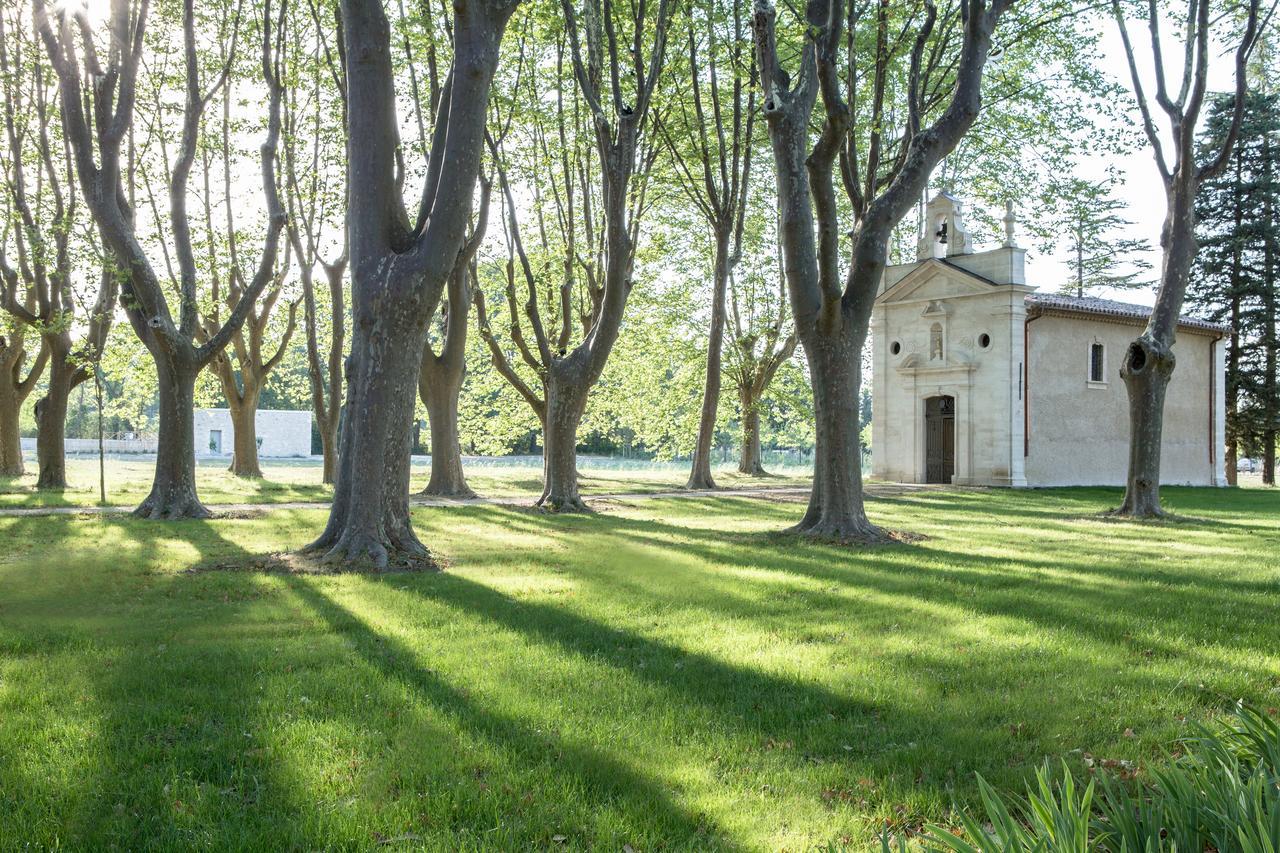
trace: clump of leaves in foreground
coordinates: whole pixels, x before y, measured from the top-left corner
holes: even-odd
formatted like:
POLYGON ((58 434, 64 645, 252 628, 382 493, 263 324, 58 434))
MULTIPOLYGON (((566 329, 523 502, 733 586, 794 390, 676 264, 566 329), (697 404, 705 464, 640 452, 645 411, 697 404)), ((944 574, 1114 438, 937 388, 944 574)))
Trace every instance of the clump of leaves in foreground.
MULTIPOLYGON (((1277 853, 1280 849, 1280 723, 1253 708, 1238 706, 1232 715, 1211 728, 1197 726, 1194 734, 1181 742, 1182 752, 1150 772, 1150 780, 1138 789, 1122 779, 1101 775, 1084 783, 1064 763, 1060 780, 1047 762, 1023 797, 1001 795, 979 776, 983 814, 963 814, 960 834, 932 826, 922 845, 928 850, 970 853, 997 851, 1100 851, 1120 853, 1154 853, 1158 851, 1239 851, 1243 853, 1277 853)), ((887 839, 881 842, 886 853, 890 850, 887 839)))

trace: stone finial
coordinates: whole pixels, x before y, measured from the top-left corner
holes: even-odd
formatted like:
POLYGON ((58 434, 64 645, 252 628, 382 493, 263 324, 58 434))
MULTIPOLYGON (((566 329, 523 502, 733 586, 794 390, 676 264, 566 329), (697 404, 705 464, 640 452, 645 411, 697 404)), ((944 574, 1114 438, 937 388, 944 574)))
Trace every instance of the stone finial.
POLYGON ((1005 238, 1004 247, 1009 248, 1016 248, 1015 231, 1016 217, 1012 200, 1007 200, 1005 204, 1006 211, 1003 220, 1005 228, 1005 238))

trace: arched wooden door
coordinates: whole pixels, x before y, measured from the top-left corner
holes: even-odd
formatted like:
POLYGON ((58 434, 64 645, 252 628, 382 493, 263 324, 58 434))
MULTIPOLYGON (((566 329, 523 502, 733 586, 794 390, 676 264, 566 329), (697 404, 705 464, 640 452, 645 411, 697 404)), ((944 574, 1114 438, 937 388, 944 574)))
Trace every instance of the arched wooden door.
POLYGON ((950 484, 955 471, 955 399, 950 396, 938 396, 926 399, 925 417, 926 425, 926 483, 950 484))

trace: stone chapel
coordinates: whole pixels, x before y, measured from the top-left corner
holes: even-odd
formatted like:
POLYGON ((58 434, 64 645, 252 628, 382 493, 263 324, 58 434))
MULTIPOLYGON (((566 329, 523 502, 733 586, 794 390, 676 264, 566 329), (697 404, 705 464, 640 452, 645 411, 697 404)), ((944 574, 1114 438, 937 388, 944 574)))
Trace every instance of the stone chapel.
MULTIPOLYGON (((999 248, 975 252, 958 200, 943 192, 927 204, 917 262, 887 267, 872 316, 873 476, 891 481, 1009 486, 1122 485, 1126 477, 1129 432, 1127 394, 1118 370, 1125 348, 1145 327, 1149 308, 1110 300, 1040 293, 1024 279, 1025 250, 1015 245, 1013 211, 1006 212, 1006 240, 999 248)), ((1166 394, 1161 477, 1164 484, 1224 485, 1225 344, 1230 328, 1186 316, 1180 321, 1174 352, 1178 363, 1166 394)))

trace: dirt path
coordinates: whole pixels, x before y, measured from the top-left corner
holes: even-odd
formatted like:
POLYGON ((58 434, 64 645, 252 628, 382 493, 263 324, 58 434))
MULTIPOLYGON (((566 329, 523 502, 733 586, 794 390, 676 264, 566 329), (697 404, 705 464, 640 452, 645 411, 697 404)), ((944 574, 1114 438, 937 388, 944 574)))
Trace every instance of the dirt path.
MULTIPOLYGON (((667 491, 593 494, 582 496, 587 503, 629 501, 656 499, 682 499, 756 497, 802 497, 808 494, 809 487, 763 487, 747 489, 721 489, 709 491, 698 491, 679 489, 667 491)), ((126 515, 132 512, 133 506, 88 506, 29 507, 0 508, 0 518, 72 515, 126 515)), ((277 510, 325 509, 330 505, 328 501, 208 504, 215 518, 248 513, 264 513, 277 510)), ((533 497, 465 498, 457 499, 414 496, 410 500, 412 507, 434 507, 488 505, 531 507, 535 501, 533 497)), ((892 497, 926 489, 935 489, 940 487, 911 484, 867 483, 865 489, 868 497, 892 497)))

